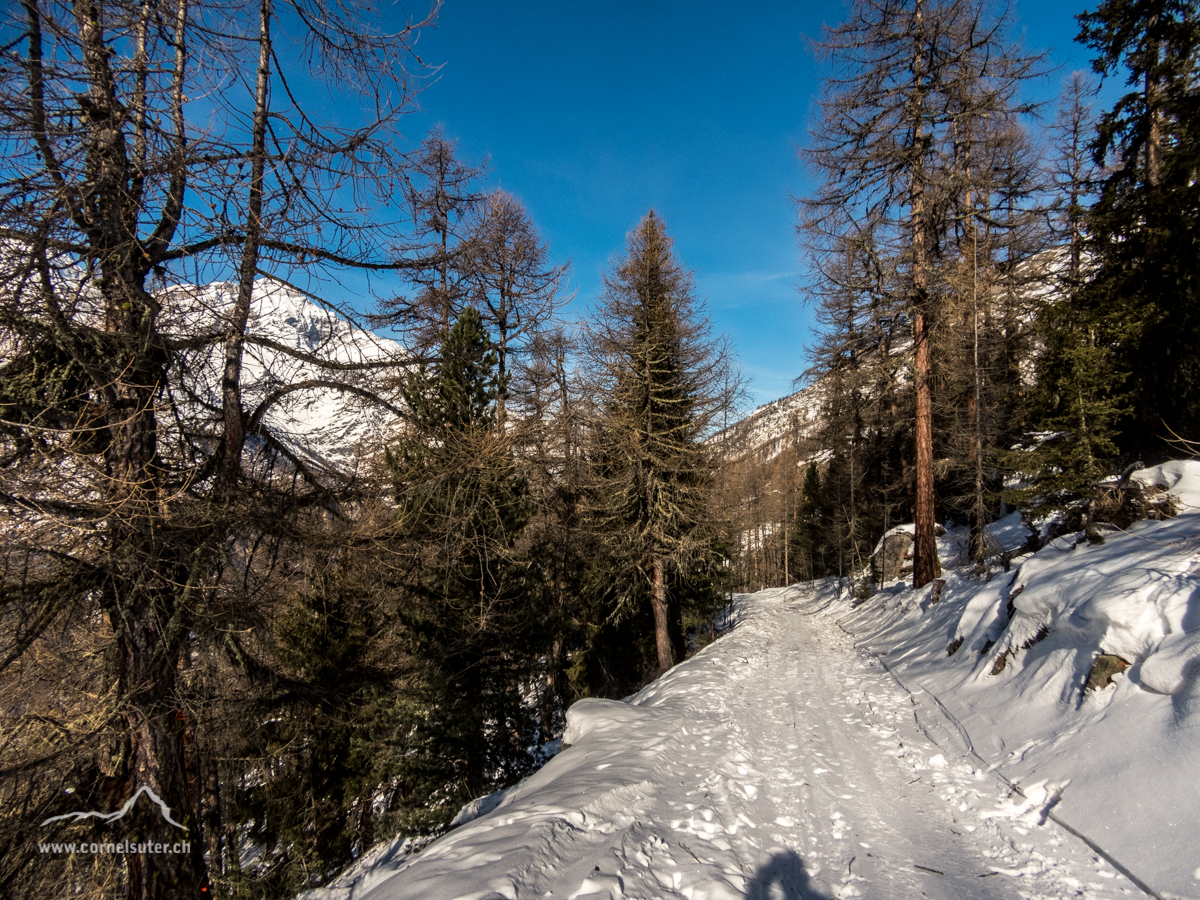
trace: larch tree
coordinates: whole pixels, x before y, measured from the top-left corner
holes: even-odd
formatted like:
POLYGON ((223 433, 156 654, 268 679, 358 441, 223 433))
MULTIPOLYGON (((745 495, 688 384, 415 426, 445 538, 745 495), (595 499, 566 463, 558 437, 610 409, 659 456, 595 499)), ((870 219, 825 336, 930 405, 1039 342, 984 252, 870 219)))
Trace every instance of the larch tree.
POLYGON ((810 349, 813 365, 807 375, 820 385, 821 445, 831 453, 820 481, 828 528, 825 538, 830 573, 844 576, 860 570, 882 531, 912 508, 903 482, 904 456, 912 454, 911 392, 905 390, 901 378, 906 360, 901 352, 909 335, 904 292, 897 287, 896 263, 878 244, 869 221, 850 226, 858 230, 836 237, 830 252, 814 254, 813 263, 819 275, 810 288, 817 305, 818 337, 810 349))
MULTIPOLYGON (((1049 282, 1045 268, 1034 261, 1047 244, 1038 158, 1019 120, 1019 110, 1000 102, 985 116, 965 116, 956 125, 950 174, 957 182, 949 208, 953 218, 941 266, 938 319, 945 325, 934 337, 936 387, 935 420, 942 435, 934 442, 948 463, 942 494, 947 508, 970 524, 969 557, 980 565, 992 551, 985 531, 998 506, 1003 481, 1000 470, 1001 453, 1024 433, 1022 361, 1030 358, 1033 312, 1032 293, 1049 282)), ((967 104, 977 105, 988 84, 963 83, 967 104)))
POLYGON ((583 385, 576 379, 573 364, 579 346, 575 335, 560 323, 553 328, 540 330, 533 338, 527 359, 522 363, 519 389, 513 398, 519 411, 511 419, 519 464, 528 482, 533 511, 526 533, 528 559, 536 560, 537 589, 542 594, 550 645, 545 650, 544 680, 539 695, 539 718, 544 740, 558 735, 570 695, 565 675, 570 647, 577 642, 580 623, 578 613, 589 561, 595 558, 598 541, 585 516, 587 469, 583 385))
MULTIPOLYGON (((255 340, 249 325, 262 275, 312 288, 322 269, 392 269, 399 232, 387 215, 393 184, 407 163, 397 147, 397 121, 410 108, 415 87, 404 68, 417 24, 402 21, 390 30, 349 4, 316 8, 305 0, 256 0, 212 6, 183 0, 56 3, 25 0, 0 12, 0 140, 4 188, 0 200, 0 343, 5 353, 0 382, 0 529, 6 536, 0 572, 0 669, 6 697, 3 787, 16 802, 4 833, 23 835, 0 864, 0 890, 7 894, 95 893, 144 899, 200 896, 222 872, 220 792, 209 790, 226 721, 213 721, 212 710, 242 707, 216 704, 196 662, 218 659, 242 698, 278 691, 270 660, 271 585, 298 545, 328 537, 345 504, 362 497, 353 479, 312 466, 263 425, 265 412, 297 391, 324 386, 388 404, 338 365, 284 346, 322 374, 253 400, 245 393, 243 359, 255 340), (142 786, 150 788, 189 830, 191 853, 98 858, 90 874, 24 847, 41 820, 74 811, 116 809, 142 786), (315 80, 362 98, 363 116, 301 108, 295 99, 315 80), (190 284, 225 276, 228 304, 205 303, 190 284)), ((180 832, 144 803, 125 822, 145 839, 171 844, 180 832)))
POLYGON ((471 219, 460 268, 468 290, 467 299, 479 312, 494 341, 497 357, 500 390, 497 396, 497 425, 504 427, 509 394, 514 386, 523 390, 522 365, 530 357, 535 339, 543 329, 550 327, 554 314, 564 301, 560 294, 567 272, 567 265, 554 266, 550 263, 548 243, 541 239, 523 204, 512 194, 496 189, 483 197, 471 219))
MULTIPOLYGON (((597 395, 592 454, 598 501, 595 512, 598 529, 615 548, 618 556, 636 568, 649 594, 658 669, 663 672, 676 662, 681 612, 670 596, 670 586, 711 568, 719 535, 709 508, 714 460, 703 440, 730 400, 730 357, 723 343, 712 338, 700 304, 694 296, 691 275, 679 264, 661 218, 651 210, 628 236, 625 254, 605 277, 603 304, 589 331, 589 353, 597 395)), ((617 613, 641 599, 632 591, 621 598, 617 613)))
POLYGON ((424 354, 436 351, 444 332, 464 309, 471 293, 464 274, 463 254, 471 227, 469 223, 483 196, 479 183, 486 171, 485 165, 473 166, 460 158, 457 143, 447 138, 440 126, 427 135, 403 180, 403 194, 414 229, 414 240, 403 244, 404 255, 413 263, 404 271, 410 290, 384 300, 371 320, 376 324, 394 327, 402 333, 410 350, 424 354))
POLYGON ((842 255, 843 241, 870 232, 877 254, 890 260, 895 277, 890 290, 904 302, 911 346, 911 380, 914 397, 913 446, 914 587, 930 583, 939 571, 935 540, 934 427, 932 332, 939 326, 940 262, 948 248, 954 207, 964 195, 961 173, 955 166, 955 141, 974 123, 1013 114, 1018 83, 1033 73, 1036 61, 1005 43, 1006 20, 992 17, 983 3, 971 0, 855 0, 844 23, 828 29, 816 47, 818 54, 832 63, 834 72, 826 79, 822 115, 802 156, 824 181, 816 194, 803 200, 801 230, 809 247, 819 254, 842 255))

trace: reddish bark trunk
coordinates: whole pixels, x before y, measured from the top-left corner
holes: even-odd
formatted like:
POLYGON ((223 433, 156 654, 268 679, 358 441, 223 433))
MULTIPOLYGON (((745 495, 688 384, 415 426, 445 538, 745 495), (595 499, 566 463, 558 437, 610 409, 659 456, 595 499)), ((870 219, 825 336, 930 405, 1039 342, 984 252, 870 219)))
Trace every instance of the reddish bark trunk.
POLYGON ((668 605, 666 595, 663 565, 661 558, 655 558, 652 563, 652 605, 655 627, 656 646, 660 673, 669 670, 675 663, 674 652, 670 638, 668 605))
POLYGON ((918 589, 933 581, 939 573, 935 536, 932 432, 932 408, 930 378, 930 353, 924 313, 918 310, 914 316, 916 414, 915 419, 915 468, 916 484, 914 508, 915 540, 914 544, 913 587, 918 589))
MULTIPOLYGON (((912 190, 913 302, 914 379, 915 397, 915 474, 913 580, 914 589, 919 589, 934 580, 940 572, 935 544, 931 372, 931 359, 926 316, 928 305, 928 248, 923 175, 914 173, 912 190)), ((922 140, 921 130, 917 129, 917 144, 922 140)))

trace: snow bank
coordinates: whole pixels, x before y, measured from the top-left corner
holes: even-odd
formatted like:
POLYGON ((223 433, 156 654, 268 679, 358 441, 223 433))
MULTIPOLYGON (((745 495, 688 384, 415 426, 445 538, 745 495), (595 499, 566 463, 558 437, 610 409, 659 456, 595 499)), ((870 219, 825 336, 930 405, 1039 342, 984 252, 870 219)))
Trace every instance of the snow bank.
POLYGON ((562 739, 563 746, 567 747, 579 743, 581 739, 595 732, 612 732, 619 733, 645 718, 647 711, 623 702, 594 698, 586 698, 575 703, 568 709, 566 717, 566 726, 562 739))
POLYGON ((1165 489, 1180 502, 1183 511, 1200 511, 1200 481, 1196 476, 1196 462, 1175 460, 1134 473, 1132 478, 1149 487, 1158 486, 1165 489))
POLYGON ((1060 791, 1053 812, 1164 895, 1200 896, 1200 777, 1200 570, 1200 462, 1175 461, 1134 473, 1137 482, 1165 487, 1178 501, 1181 513, 1173 520, 1136 522, 1127 532, 1110 533, 1103 544, 1090 545, 1078 535, 1061 537, 1038 553, 1014 560, 1011 571, 983 580, 963 570, 947 570, 939 604, 931 604, 931 587, 915 593, 898 582, 858 607, 841 600, 830 611, 919 698, 926 695, 954 721, 957 743, 1015 784, 1060 791), (1102 653, 1129 665, 1105 687, 1084 690, 1094 664, 1102 653))

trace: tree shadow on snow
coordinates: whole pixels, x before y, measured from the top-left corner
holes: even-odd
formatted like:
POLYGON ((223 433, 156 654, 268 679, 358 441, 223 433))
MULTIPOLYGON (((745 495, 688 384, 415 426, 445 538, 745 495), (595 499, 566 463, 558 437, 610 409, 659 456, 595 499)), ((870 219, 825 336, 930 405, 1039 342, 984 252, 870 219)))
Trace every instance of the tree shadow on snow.
POLYGON ((828 900, 826 895, 817 891, 811 884, 809 877, 803 865, 801 857, 792 850, 776 852, 769 861, 760 868, 750 880, 746 895, 746 900, 828 900))
POLYGON ((1200 630, 1200 587, 1197 587, 1188 598, 1186 610, 1181 622, 1182 630, 1186 633, 1200 630))

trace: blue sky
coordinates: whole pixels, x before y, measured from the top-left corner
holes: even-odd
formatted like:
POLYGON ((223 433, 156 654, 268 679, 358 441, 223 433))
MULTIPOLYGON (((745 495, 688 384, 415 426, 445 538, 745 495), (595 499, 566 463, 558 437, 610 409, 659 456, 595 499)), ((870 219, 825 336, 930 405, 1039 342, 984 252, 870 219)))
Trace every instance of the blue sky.
MULTIPOLYGON (((730 334, 750 384, 752 406, 792 392, 792 380, 805 369, 810 315, 798 292, 802 267, 794 234, 795 211, 792 199, 810 188, 795 151, 806 139, 821 75, 807 42, 844 15, 842 3, 753 0, 735 4, 697 0, 445 0, 436 28, 421 34, 417 48, 425 62, 443 67, 404 126, 414 143, 439 122, 471 163, 489 159, 492 183, 522 199, 558 262, 571 261, 571 286, 578 294, 567 315, 582 317, 601 291, 601 274, 643 214, 653 206, 663 217, 682 263, 693 271, 715 331, 730 334)), ((1074 43, 1076 8, 1054 2, 1021 0, 1012 6, 1027 49, 1048 50, 1056 69, 1032 92, 1051 99, 1069 71, 1089 68, 1088 52, 1074 43)))

